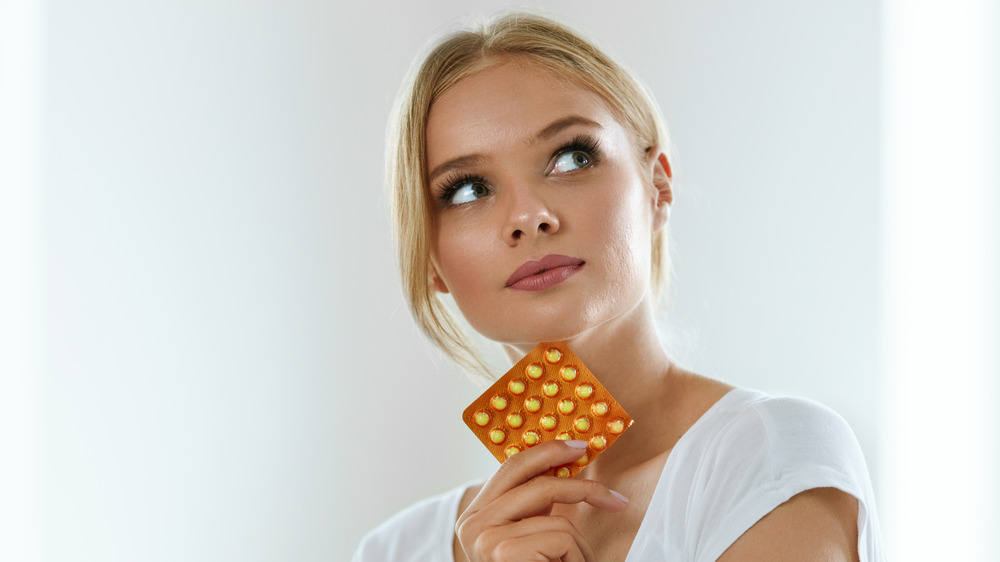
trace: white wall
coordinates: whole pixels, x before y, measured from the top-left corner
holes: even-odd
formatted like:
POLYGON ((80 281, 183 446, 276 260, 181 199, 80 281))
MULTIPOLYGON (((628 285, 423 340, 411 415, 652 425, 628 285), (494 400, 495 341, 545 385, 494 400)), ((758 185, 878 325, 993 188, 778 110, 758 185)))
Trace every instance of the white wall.
MULTIPOLYGON (((460 422, 460 412, 479 390, 429 351, 410 320, 396 281, 381 183, 384 128, 391 100, 413 55, 428 39, 466 18, 467 2, 397 2, 394 7, 299 1, 82 1, 45 3, 42 300, 44 308, 41 453, 45 560, 344 560, 363 532, 408 503, 491 471, 495 464, 460 422)), ((679 0, 633 3, 626 10, 598 1, 544 3, 548 9, 593 33, 646 80, 661 101, 676 146, 677 200, 672 214, 676 273, 668 327, 678 358, 698 371, 741 385, 812 397, 838 410, 854 426, 879 485, 879 299, 880 15, 878 3, 770 0, 752 3, 679 0)))

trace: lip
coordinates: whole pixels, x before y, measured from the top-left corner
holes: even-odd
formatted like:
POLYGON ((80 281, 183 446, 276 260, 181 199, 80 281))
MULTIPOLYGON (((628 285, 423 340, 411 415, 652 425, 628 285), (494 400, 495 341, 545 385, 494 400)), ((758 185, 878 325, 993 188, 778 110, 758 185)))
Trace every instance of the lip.
POLYGON ((518 267, 506 282, 506 288, 527 291, 542 291, 558 285, 579 271, 585 264, 584 260, 569 256, 552 254, 535 261, 528 261, 518 267))

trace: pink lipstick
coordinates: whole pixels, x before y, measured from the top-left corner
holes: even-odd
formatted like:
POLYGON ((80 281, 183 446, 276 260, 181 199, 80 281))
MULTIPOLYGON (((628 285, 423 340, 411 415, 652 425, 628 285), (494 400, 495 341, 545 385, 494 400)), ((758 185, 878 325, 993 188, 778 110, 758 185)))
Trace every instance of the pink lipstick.
POLYGON ((518 267, 506 282, 506 287, 514 290, 533 291, 542 291, 558 285, 579 271, 585 264, 584 260, 568 256, 552 254, 535 261, 529 261, 518 267))

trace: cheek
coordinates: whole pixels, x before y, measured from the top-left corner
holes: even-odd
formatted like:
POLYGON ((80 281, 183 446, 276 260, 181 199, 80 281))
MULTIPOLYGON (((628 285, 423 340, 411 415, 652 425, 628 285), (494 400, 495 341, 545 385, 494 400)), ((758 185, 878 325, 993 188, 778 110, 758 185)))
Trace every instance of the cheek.
POLYGON ((467 230, 442 227, 437 234, 433 249, 440 274, 456 301, 460 301, 465 294, 476 289, 477 282, 481 285, 488 276, 482 267, 488 253, 481 235, 467 230))

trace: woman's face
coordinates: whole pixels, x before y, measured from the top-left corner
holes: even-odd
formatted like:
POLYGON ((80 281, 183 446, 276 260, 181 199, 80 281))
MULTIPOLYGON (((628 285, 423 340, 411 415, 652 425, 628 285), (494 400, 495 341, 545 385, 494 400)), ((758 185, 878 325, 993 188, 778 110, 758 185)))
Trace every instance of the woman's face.
POLYGON ((653 179, 657 164, 656 158, 640 158, 629 134, 598 95, 560 78, 533 63, 507 61, 464 79, 444 93, 431 107, 426 133, 427 156, 434 222, 433 257, 436 273, 432 272, 436 289, 451 293, 464 316, 477 331, 500 343, 532 345, 545 340, 568 340, 611 322, 627 318, 648 295, 652 233, 665 221, 665 204, 658 205, 653 179))

